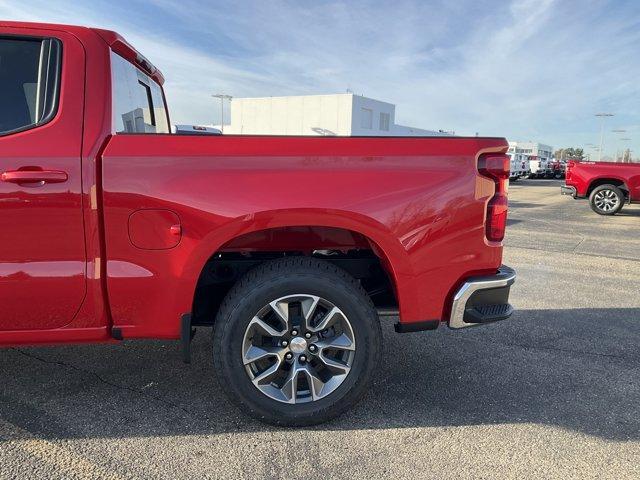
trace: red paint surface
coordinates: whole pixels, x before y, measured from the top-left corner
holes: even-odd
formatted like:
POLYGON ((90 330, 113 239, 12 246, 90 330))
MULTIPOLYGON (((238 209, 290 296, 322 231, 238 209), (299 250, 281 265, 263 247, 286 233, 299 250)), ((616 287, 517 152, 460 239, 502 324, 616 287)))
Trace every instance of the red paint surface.
POLYGON ((142 209, 134 212, 129 216, 128 223, 129 237, 132 244, 137 248, 149 250, 158 250, 174 248, 180 243, 181 235, 181 229, 180 220, 177 214, 169 210, 163 209, 142 209))
MULTIPOLYGON (((82 304, 86 291, 86 256, 82 210, 81 152, 84 79, 84 54, 82 44, 71 34, 60 32, 59 37, 64 43, 63 60, 67 67, 62 73, 62 90, 59 112, 54 120, 40 128, 0 137, 0 171, 5 178, 0 183, 0 330, 48 329, 61 327, 72 322, 82 304), (42 183, 16 182, 12 172, 34 172, 39 169, 66 172, 67 181, 56 183, 42 183)), ((47 31, 35 29, 30 31, 32 35, 47 35, 47 31)), ((1 28, 2 33, 12 33, 12 29, 1 28)))
MULTIPOLYGON (((0 247, 0 300, 11 312, 0 325, 0 344, 108 340, 111 326, 120 327, 125 337, 178 338, 180 314, 190 312, 197 279, 206 261, 217 251, 296 246, 305 231, 319 236, 323 244, 373 247, 391 273, 399 300, 403 323, 447 317, 449 292, 469 275, 494 271, 501 264, 502 244, 485 240, 486 205, 495 192, 495 182, 478 174, 477 159, 480 153, 504 153, 508 147, 505 139, 477 138, 376 138, 126 135, 111 136, 109 39, 120 38, 86 28, 0 22, 0 32, 60 37, 63 42, 64 62, 60 112, 49 125, 15 135, 0 137, 0 172, 28 166, 67 172, 68 181, 33 188, 0 181, 0 201, 3 225, 0 247), (171 211, 179 218, 180 242, 164 249, 141 249, 130 238, 130 218, 139 210, 171 211)), ((169 230, 159 243, 177 240, 170 228, 177 225, 165 218, 150 229, 169 230)), ((147 230, 134 226, 132 236, 153 243, 147 230)))
POLYGON ((360 234, 376 243, 391 267, 399 298, 402 321, 409 322, 443 317, 444 300, 451 286, 471 271, 493 271, 500 265, 502 246, 486 241, 484 224, 486 204, 494 192, 494 182, 477 174, 476 153, 487 147, 504 150, 503 140, 446 138, 358 138, 226 136, 207 137, 119 135, 111 139, 102 157, 107 258, 127 261, 155 273, 150 277, 112 278, 106 269, 114 324, 122 327, 126 335, 177 335, 179 314, 189 311, 196 282, 206 260, 238 236, 286 226, 322 226, 343 228, 360 234), (130 244, 125 226, 133 210, 157 208, 175 211, 181 219, 184 234, 179 246, 163 252, 142 252, 130 244))

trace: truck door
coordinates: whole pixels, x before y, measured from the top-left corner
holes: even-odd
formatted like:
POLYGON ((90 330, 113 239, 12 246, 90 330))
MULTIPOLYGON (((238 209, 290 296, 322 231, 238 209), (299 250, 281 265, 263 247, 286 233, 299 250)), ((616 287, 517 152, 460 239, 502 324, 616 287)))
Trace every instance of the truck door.
POLYGON ((70 34, 27 28, 4 27, 0 25, 0 330, 26 330, 59 328, 72 321, 84 299, 86 284, 86 259, 82 212, 81 143, 84 96, 84 53, 81 43, 70 34))

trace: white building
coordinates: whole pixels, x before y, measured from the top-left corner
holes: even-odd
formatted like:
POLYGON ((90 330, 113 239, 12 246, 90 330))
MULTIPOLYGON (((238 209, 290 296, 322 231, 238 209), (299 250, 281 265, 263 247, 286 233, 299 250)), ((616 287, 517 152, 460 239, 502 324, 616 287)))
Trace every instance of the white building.
POLYGON ((399 125, 395 123, 395 105, 349 93, 342 94, 251 98, 232 98, 231 103, 231 124, 224 126, 224 134, 304 135, 371 136, 439 136, 445 133, 399 125))
POLYGON ((527 174, 530 176, 540 176, 545 174, 553 155, 553 147, 549 145, 533 142, 509 142, 508 154, 511 158, 511 172, 518 172, 520 176, 527 174))
POLYGON ((533 142, 509 142, 509 146, 508 153, 514 156, 514 160, 520 160, 524 161, 529 160, 538 160, 547 162, 552 159, 553 153, 553 147, 549 145, 533 142))

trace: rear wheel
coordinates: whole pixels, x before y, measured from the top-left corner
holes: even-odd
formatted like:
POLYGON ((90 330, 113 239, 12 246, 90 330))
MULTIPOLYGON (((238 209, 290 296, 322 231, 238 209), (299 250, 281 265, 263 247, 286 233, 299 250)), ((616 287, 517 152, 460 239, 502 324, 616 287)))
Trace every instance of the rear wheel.
POLYGON ((593 211, 601 215, 613 215, 619 212, 622 208, 625 200, 624 193, 616 186, 607 184, 596 187, 592 192, 589 198, 590 205, 593 211))
POLYGON ((378 318, 370 299, 355 279, 331 263, 307 257, 292 257, 264 263, 246 275, 230 290, 219 311, 214 327, 214 364, 222 389, 238 407, 259 420, 278 425, 299 426, 324 422, 338 415, 356 403, 364 394, 376 372, 382 346, 382 337, 378 318))

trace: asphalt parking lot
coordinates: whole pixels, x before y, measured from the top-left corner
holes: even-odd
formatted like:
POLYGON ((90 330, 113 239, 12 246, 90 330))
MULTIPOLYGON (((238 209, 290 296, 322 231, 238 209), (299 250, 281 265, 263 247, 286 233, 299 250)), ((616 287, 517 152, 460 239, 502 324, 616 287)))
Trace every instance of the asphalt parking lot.
POLYGON ((398 335, 393 332, 392 321, 385 321, 385 354, 382 371, 370 393, 355 409, 331 423, 309 429, 275 429, 244 417, 226 401, 214 383, 207 330, 199 332, 195 339, 193 364, 183 366, 175 342, 127 342, 111 345, 0 350, 0 478, 379 478, 640 478, 640 206, 629 206, 618 217, 599 217, 585 203, 560 196, 558 180, 521 180, 510 187, 510 216, 504 262, 516 268, 520 277, 512 290, 512 302, 517 309, 513 319, 482 328, 454 332, 442 327, 434 332, 398 335))

